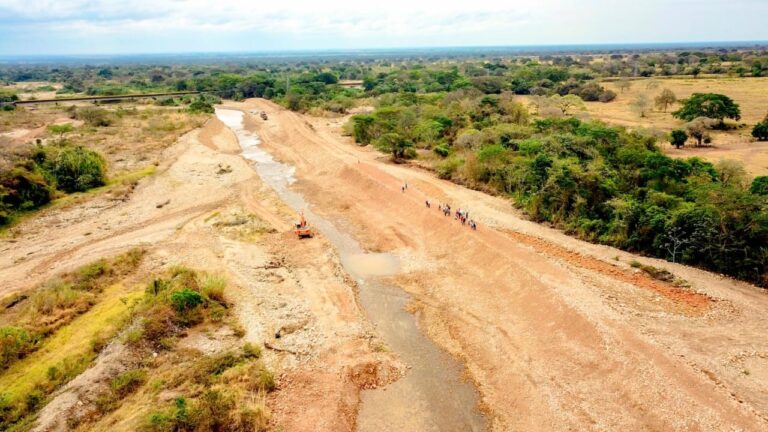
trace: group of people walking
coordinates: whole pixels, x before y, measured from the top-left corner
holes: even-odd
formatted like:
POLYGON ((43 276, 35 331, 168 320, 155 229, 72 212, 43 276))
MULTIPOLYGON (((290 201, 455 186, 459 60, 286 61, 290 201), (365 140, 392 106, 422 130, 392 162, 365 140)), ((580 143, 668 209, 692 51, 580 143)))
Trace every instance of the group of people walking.
MULTIPOLYGON (((469 211, 460 208, 455 211, 454 215, 454 219, 459 221, 463 225, 467 225, 473 230, 477 230, 477 225, 475 221, 469 218, 469 211)), ((447 217, 451 216, 451 206, 448 204, 438 204, 438 210, 440 211, 447 217)), ((408 188, 407 182, 401 186, 401 192, 405 193, 408 188)), ((425 202, 426 208, 431 208, 431 202, 427 199, 425 202)))
MULTIPOLYGON (((467 225, 473 230, 477 230, 477 225, 475 221, 469 218, 469 211, 460 208, 455 211, 454 215, 454 219, 458 220, 463 225, 467 225)), ((448 204, 438 204, 438 210, 440 211, 447 217, 451 216, 451 206, 448 204)), ((431 204, 429 200, 426 200, 425 203, 427 208, 431 208, 431 204)))

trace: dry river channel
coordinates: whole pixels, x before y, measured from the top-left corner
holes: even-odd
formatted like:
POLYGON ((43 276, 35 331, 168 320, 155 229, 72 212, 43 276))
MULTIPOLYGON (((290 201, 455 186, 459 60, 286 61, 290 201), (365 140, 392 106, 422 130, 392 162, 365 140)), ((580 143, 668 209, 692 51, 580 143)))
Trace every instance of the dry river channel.
POLYGON ((347 273, 358 281, 359 287, 359 300, 368 318, 375 326, 380 337, 409 367, 401 379, 383 388, 363 391, 357 424, 359 432, 378 432, 388 430, 471 432, 485 430, 485 420, 478 410, 478 393, 472 384, 463 379, 463 366, 433 343, 419 328, 415 317, 404 309, 410 297, 398 287, 383 282, 380 277, 396 274, 401 268, 396 255, 367 252, 340 224, 323 218, 312 212, 311 205, 302 195, 291 189, 296 168, 277 161, 260 146, 259 136, 245 129, 242 110, 216 109, 216 116, 234 132, 242 149, 242 156, 251 161, 259 177, 273 189, 283 201, 297 212, 303 211, 312 225, 333 244, 347 273))

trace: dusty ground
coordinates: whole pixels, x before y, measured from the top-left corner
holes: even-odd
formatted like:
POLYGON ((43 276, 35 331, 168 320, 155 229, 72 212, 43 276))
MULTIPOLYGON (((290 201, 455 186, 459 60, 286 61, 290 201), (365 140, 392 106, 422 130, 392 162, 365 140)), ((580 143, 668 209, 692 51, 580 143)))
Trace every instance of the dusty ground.
MULTIPOLYGON (((245 330, 244 340, 273 347, 265 350, 267 363, 278 375, 279 390, 269 400, 274 425, 292 431, 353 430, 360 388, 378 384, 379 376, 360 373, 385 363, 394 367, 389 354, 374 353, 375 338, 365 322, 355 299, 355 285, 340 269, 339 260, 321 236, 310 242, 296 240, 289 230, 295 216, 260 181, 249 164, 236 153, 237 144, 232 133, 213 118, 202 128, 184 135, 178 143, 163 151, 156 175, 143 180, 133 192, 116 200, 103 193, 64 207, 47 208, 14 227, 14 238, 0 239, 0 297, 29 288, 59 272, 139 246, 148 248, 150 266, 160 268, 177 263, 214 273, 224 274, 230 281, 227 296, 245 330), (274 339, 279 330, 283 337, 274 339)), ((55 403, 62 407, 61 417, 88 389, 88 376, 100 376, 98 371, 87 372, 64 389, 55 403)), ((98 430, 135 430, 144 413, 116 413, 94 427, 98 430)), ((65 419, 50 413, 43 417, 59 421, 39 430, 57 430, 65 419)))
POLYGON ((342 120, 315 119, 291 113, 263 100, 234 105, 248 111, 264 109, 270 115, 267 123, 249 115, 246 125, 260 134, 266 148, 279 159, 297 167, 298 188, 319 212, 351 229, 368 250, 392 252, 400 257, 406 271, 392 280, 414 295, 413 310, 418 310, 424 328, 433 339, 464 362, 480 391, 494 430, 765 430, 768 426, 768 395, 764 373, 768 367, 768 347, 764 332, 764 318, 768 303, 766 291, 695 269, 651 259, 639 258, 609 247, 587 244, 521 218, 506 201, 439 180, 427 172, 390 164, 374 151, 358 148, 338 133, 342 120), (425 199, 468 209, 481 226, 476 233, 441 215, 435 207, 425 209, 425 199), (667 269, 691 284, 689 289, 652 280, 627 265, 632 259, 667 269), (409 187, 404 194, 400 188, 407 180, 409 187))

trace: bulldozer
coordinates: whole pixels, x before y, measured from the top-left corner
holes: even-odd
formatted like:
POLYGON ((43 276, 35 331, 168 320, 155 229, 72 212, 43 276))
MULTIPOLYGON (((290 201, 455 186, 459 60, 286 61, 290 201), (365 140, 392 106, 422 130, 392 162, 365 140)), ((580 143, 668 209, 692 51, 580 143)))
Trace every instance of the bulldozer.
POLYGON ((301 239, 306 237, 310 238, 314 237, 314 231, 311 226, 307 223, 303 210, 300 215, 300 219, 298 223, 296 223, 294 231, 298 238, 301 239))

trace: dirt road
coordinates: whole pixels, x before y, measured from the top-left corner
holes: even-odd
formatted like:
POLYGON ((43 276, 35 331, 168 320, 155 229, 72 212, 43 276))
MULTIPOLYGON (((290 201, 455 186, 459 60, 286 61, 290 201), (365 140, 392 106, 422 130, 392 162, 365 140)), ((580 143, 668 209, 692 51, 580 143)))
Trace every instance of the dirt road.
POLYGON ((339 134, 339 121, 309 118, 282 109, 264 100, 231 105, 247 111, 265 110, 270 118, 266 122, 249 115, 245 125, 260 135, 266 149, 278 159, 296 167, 296 185, 318 213, 349 228, 368 250, 389 252, 399 257, 405 271, 389 279, 415 296, 410 306, 431 338, 466 364, 471 379, 476 383, 494 430, 764 430, 768 427, 768 341, 764 329, 768 298, 765 291, 705 272, 652 259, 639 258, 611 248, 584 243, 521 218, 504 199, 488 196, 435 178, 431 173, 389 163, 377 152, 356 147, 339 134), (669 270, 692 285, 689 289, 654 280, 627 265, 633 259, 669 270), (425 204, 425 199, 469 210, 480 229, 473 231, 425 204))

